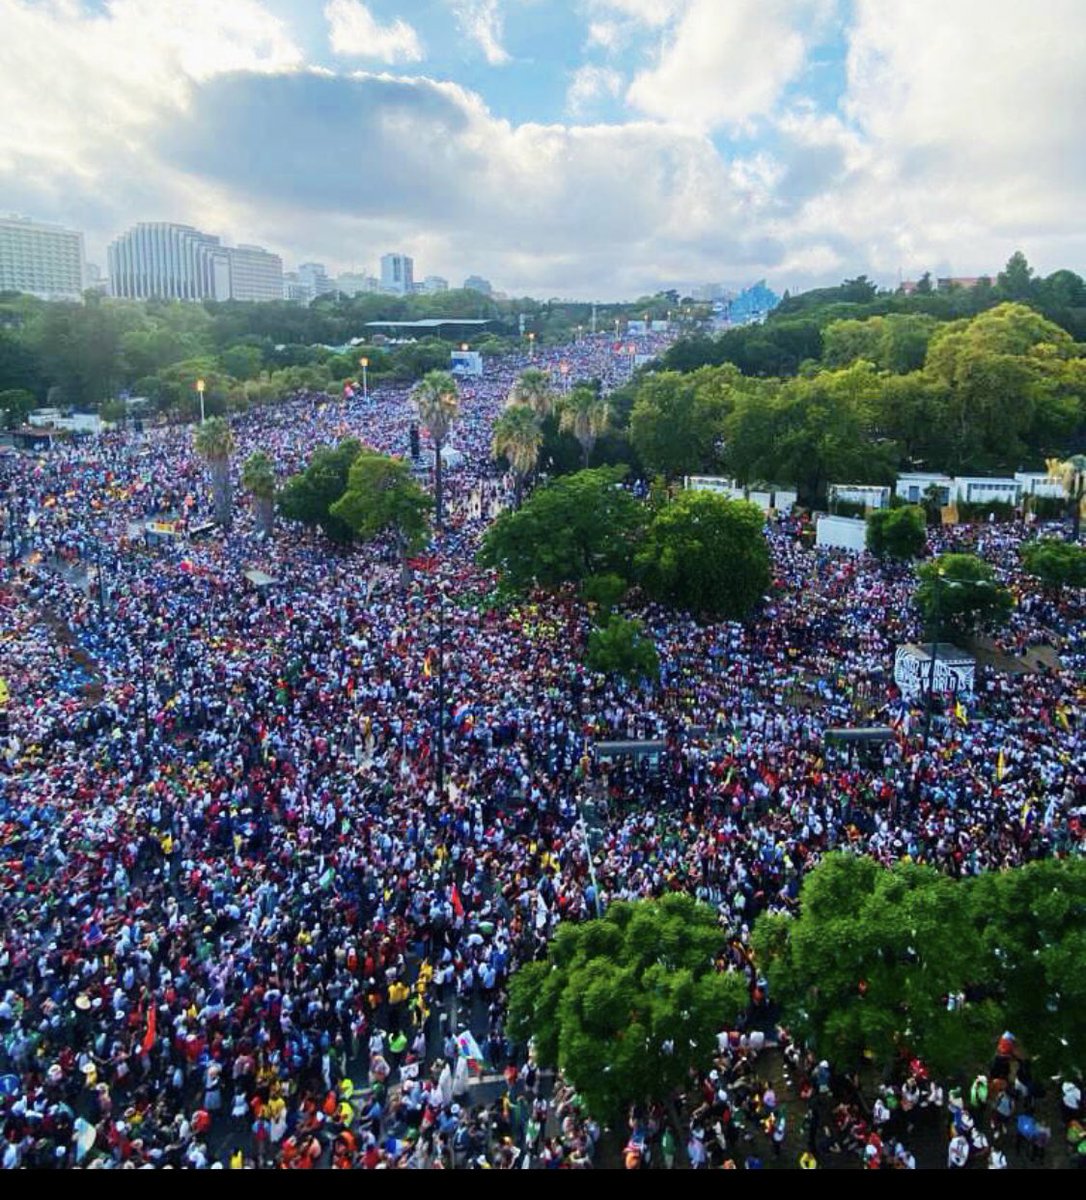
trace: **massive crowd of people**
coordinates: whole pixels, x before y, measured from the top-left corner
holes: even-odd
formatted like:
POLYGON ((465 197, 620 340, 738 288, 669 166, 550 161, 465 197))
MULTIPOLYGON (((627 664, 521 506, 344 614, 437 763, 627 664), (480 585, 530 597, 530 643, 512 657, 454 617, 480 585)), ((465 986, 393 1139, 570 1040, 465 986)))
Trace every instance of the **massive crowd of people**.
MULTIPOLYGON (((775 586, 750 624, 705 624, 659 607, 639 606, 663 663, 659 684, 636 686, 594 675, 582 664, 588 616, 571 594, 533 595, 510 607, 489 604, 495 581, 473 561, 482 531, 513 493, 490 459, 490 427, 525 360, 504 359, 462 384, 461 413, 450 438, 464 462, 446 476, 448 516, 405 593, 389 547, 334 548, 316 532, 282 522, 265 542, 243 501, 229 535, 193 536, 212 516, 210 489, 188 427, 115 434, 0 461, 8 504, 0 645, 8 727, 0 743, 0 1149, 5 1167, 589 1167, 602 1131, 568 1085, 547 1080, 505 1031, 505 984, 518 962, 542 955, 559 921, 584 919, 612 901, 686 889, 718 907, 735 962, 761 987, 748 936, 760 911, 794 907, 804 872, 831 848, 849 846, 888 864, 908 856, 960 876, 1083 848, 1086 793, 1080 609, 1042 595, 1017 567, 1018 525, 933 532, 932 549, 976 548, 1017 594, 1004 652, 1047 643, 1060 657, 1038 672, 981 670, 967 721, 940 717, 929 750, 890 677, 895 646, 917 635, 909 571, 803 546, 793 519, 769 523, 775 586), (875 715, 899 730, 872 758, 855 761, 826 749, 825 730, 875 715), (604 739, 663 740, 662 754, 600 762, 592 746, 604 739), (437 795, 437 723, 444 722, 446 795, 437 795), (146 521, 177 518, 179 532, 148 541, 146 521), (596 834, 590 850, 581 818, 589 808, 596 834)), ((722 1031, 720 1057, 686 1100, 691 1162, 752 1167, 780 1152, 791 1117, 758 1066, 761 1035, 722 1031)), ((413 411, 406 386, 382 385, 365 397, 306 395, 234 418, 234 474, 252 450, 267 451, 282 478, 302 468, 316 445, 351 435, 384 452, 406 454, 413 411)), ((932 1080, 909 1080, 882 1121, 843 1105, 810 1119, 804 1167, 852 1151, 869 1165, 913 1165, 903 1107, 931 1103, 932 1080)), ((631 357, 601 336, 533 356, 557 381, 594 377, 610 388, 629 377, 631 357)), ((626 1165, 674 1162, 677 1150, 661 1112, 632 1111, 626 1165)), ((828 1069, 785 1041, 795 1088, 823 1096, 828 1069)), ((966 1129, 965 1160, 992 1157, 966 1129)))

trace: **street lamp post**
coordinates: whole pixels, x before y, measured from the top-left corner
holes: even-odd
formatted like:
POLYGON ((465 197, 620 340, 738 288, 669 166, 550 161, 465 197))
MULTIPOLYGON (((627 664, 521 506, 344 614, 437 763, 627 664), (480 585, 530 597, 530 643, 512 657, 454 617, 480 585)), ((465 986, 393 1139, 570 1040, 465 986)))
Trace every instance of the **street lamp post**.
POLYGON ((200 416, 201 424, 205 422, 205 408, 204 399, 206 383, 203 377, 196 380, 196 389, 199 395, 200 411, 200 416))
POLYGON ((101 540, 95 537, 95 557, 97 577, 98 602, 99 610, 99 620, 104 623, 105 615, 105 595, 102 563, 101 544, 101 540))
POLYGON ((559 369, 562 379, 563 391, 569 392, 569 382, 568 378, 570 369, 570 363, 564 360, 559 363, 559 369))
POLYGON ((368 401, 368 376, 367 376, 369 361, 368 357, 363 356, 359 359, 359 363, 362 369, 362 373, 363 395, 364 401, 368 401))
POLYGON ((444 589, 440 580, 437 585, 438 595, 438 659, 437 682, 438 697, 437 762, 437 786, 439 803, 444 803, 445 793, 445 700, 444 655, 445 628, 444 619, 444 589))
POLYGON ((529 354, 530 360, 534 360, 535 333, 530 331, 528 334, 529 346, 529 354))

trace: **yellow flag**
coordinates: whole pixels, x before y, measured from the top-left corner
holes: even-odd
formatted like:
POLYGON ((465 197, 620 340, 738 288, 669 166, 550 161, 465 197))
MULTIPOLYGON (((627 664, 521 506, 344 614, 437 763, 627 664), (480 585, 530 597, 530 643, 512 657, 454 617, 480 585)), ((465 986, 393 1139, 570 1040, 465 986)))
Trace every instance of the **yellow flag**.
POLYGON ((997 766, 997 780, 1001 782, 1005 774, 1005 761, 1003 749, 1001 748, 998 755, 997 766))

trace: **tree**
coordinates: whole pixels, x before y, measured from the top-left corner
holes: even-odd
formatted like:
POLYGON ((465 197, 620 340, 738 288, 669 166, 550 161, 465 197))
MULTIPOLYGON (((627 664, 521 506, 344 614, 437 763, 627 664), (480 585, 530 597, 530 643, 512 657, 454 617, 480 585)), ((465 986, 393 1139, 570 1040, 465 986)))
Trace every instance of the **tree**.
POLYGON ((787 381, 776 394, 767 398, 742 394, 726 424, 727 460, 737 478, 744 482, 760 480, 795 484, 801 503, 811 505, 824 496, 830 482, 885 483, 893 476, 893 450, 888 444, 877 442, 872 438, 881 380, 869 363, 858 362, 846 369, 787 381))
POLYGON ((601 627, 590 631, 585 664, 592 670, 603 674, 620 676, 632 682, 657 679, 659 675, 659 657, 652 640, 645 636, 644 627, 640 621, 626 619, 612 614, 601 627))
POLYGON ((412 397, 418 409, 420 420, 429 432, 435 451, 435 479, 436 523, 439 530, 443 527, 443 494, 442 490, 443 472, 442 451, 447 437, 459 414, 459 391, 454 377, 447 371, 434 370, 427 373, 413 390, 412 397))
POLYGON ((556 403, 556 397, 548 375, 539 368, 528 368, 519 375, 510 391, 508 399, 510 405, 527 405, 540 420, 553 414, 556 403))
POLYGON ((724 420, 734 404, 734 384, 739 377, 733 366, 704 374, 684 375, 671 371, 649 375, 638 388, 630 418, 630 441, 648 472, 672 478, 712 470, 719 460, 719 446, 724 430, 724 420))
POLYGON ((1076 544, 1054 539, 1041 539, 1022 545, 1020 553, 1024 568, 1031 575, 1039 579, 1047 590, 1058 594, 1064 587, 1077 588, 1086 587, 1086 549, 1076 544))
POLYGON ((687 1083, 689 1071, 709 1065, 716 1050, 716 1031, 735 1020, 747 1006, 748 991, 744 976, 722 967, 726 936, 712 908, 680 893, 653 900, 614 903, 601 920, 561 924, 545 961, 523 964, 510 981, 510 1030, 517 1039, 533 1038, 540 1066, 560 1068, 574 1085, 591 1112, 602 1121, 616 1119, 630 1102, 670 1101, 673 1092, 687 1083))
POLYGON ((726 499, 711 492, 687 491, 656 514, 635 557, 636 567, 648 592, 664 602, 699 615, 737 620, 746 618, 770 585, 769 552, 765 537, 763 513, 753 504, 726 499))
POLYGON ((591 453, 597 439, 607 428, 609 417, 608 403, 590 387, 578 384, 562 403, 560 410, 560 430, 573 434, 581 445, 583 458, 583 468, 588 469, 591 453))
POLYGON ((208 464, 211 474, 215 519, 224 529, 228 529, 232 520, 232 503, 230 473, 230 460, 235 444, 229 423, 223 417, 212 417, 197 427, 194 440, 195 450, 208 464))
POLYGON ((974 979, 996 996, 1003 1010, 996 1028, 1013 1029, 1023 1039, 1027 1053, 1038 1061, 1045 1075, 1055 1070, 1080 1073, 1086 1069, 1086 885, 1086 859, 1036 861, 1015 869, 988 873, 968 881, 966 905, 969 924, 960 933, 961 943, 979 946, 983 962, 974 979))
POLYGON ((0 410, 8 428, 13 428, 25 422, 29 414, 36 406, 35 396, 29 391, 24 389, 17 388, 0 391, 0 410))
POLYGON ((387 532, 397 548, 405 588, 410 577, 406 559, 426 545, 429 529, 427 513, 431 505, 430 499, 414 480, 406 461, 363 450, 355 459, 350 469, 347 488, 342 497, 331 506, 331 514, 342 521, 364 542, 387 532))
POLYGON ((877 510, 868 513, 866 536, 868 550, 878 558, 887 557, 905 561, 920 557, 926 548, 927 532, 926 516, 922 508, 914 504, 901 507, 877 510))
POLYGON ((267 538, 272 535, 276 481, 274 466, 267 454, 262 451, 255 451, 245 462, 242 474, 242 485, 254 498, 256 509, 258 531, 267 538))
POLYGON ((816 1052, 850 1067, 860 1065, 869 1053, 879 1067, 890 1067, 904 1051, 918 1054, 939 1073, 957 1072, 966 1064, 980 1063, 1001 1026, 998 1007, 990 1000, 950 1005, 947 999, 973 987, 981 972, 982 953, 977 939, 964 937, 967 897, 965 887, 932 869, 904 862, 888 870, 867 857, 831 853, 807 876, 801 889, 799 916, 763 915, 756 921, 753 937, 756 955, 791 1033, 809 1042, 816 1052))
POLYGON ((518 511, 502 513, 485 534, 479 558, 483 565, 499 569, 504 586, 520 592, 537 585, 551 589, 609 571, 625 576, 645 516, 642 506, 622 485, 625 467, 592 469, 561 477, 536 490, 518 511))
POLYGON ((535 468, 543 441, 543 436, 538 415, 526 404, 511 404, 499 415, 492 429, 492 453, 495 458, 504 457, 513 471, 516 491, 515 504, 519 509, 522 499, 524 482, 535 468))
POLYGON ((1080 535, 1082 511, 1086 494, 1086 455, 1072 455, 1068 460, 1050 459, 1046 460, 1046 468, 1049 479, 1060 484, 1064 491, 1071 520, 1071 540, 1077 542, 1080 535))
POLYGON ((336 447, 319 446, 315 449, 305 470, 289 478, 279 494, 279 510, 286 519, 321 527, 329 538, 338 542, 348 542, 353 535, 351 527, 330 512, 331 507, 346 491, 350 468, 363 447, 356 438, 343 439, 336 447))
POLYGON ((992 628, 1005 622, 1013 606, 1013 600, 1009 590, 996 582, 992 566, 972 554, 946 553, 918 568, 919 583, 915 596, 928 636, 967 638, 979 627, 992 628))
POLYGON ((1029 301, 1033 292, 1033 271, 1022 252, 1016 250, 997 277, 997 286, 1004 297, 1014 301, 1029 301))

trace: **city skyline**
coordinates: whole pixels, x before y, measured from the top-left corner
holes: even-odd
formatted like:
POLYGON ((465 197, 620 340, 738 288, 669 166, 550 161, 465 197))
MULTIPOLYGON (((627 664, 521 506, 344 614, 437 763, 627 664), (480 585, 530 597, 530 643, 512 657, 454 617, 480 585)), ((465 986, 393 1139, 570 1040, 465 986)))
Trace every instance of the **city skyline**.
POLYGON ((0 130, 0 208, 85 231, 87 260, 104 263, 106 243, 137 221, 174 221, 219 231, 226 242, 262 244, 287 262, 324 261, 332 275, 373 269, 390 246, 449 280, 480 272, 507 293, 607 299, 631 296, 674 280, 770 281, 779 290, 818 286, 864 272, 885 286, 921 274, 968 276, 991 270, 1020 247, 1042 274, 1063 266, 1083 271, 1086 241, 1076 218, 1084 168, 1074 129, 1086 95, 1080 64, 1086 9, 1067 0, 1046 0, 1027 14, 1010 2, 875 4, 862 0, 735 1, 725 6, 705 0, 584 0, 556 5, 517 0, 423 0, 411 5, 355 0, 240 0, 232 4, 94 0, 72 3, 1 0, 0 94, 21 119, 0 130), (64 87, 56 84, 56 59, 65 62, 64 87))

